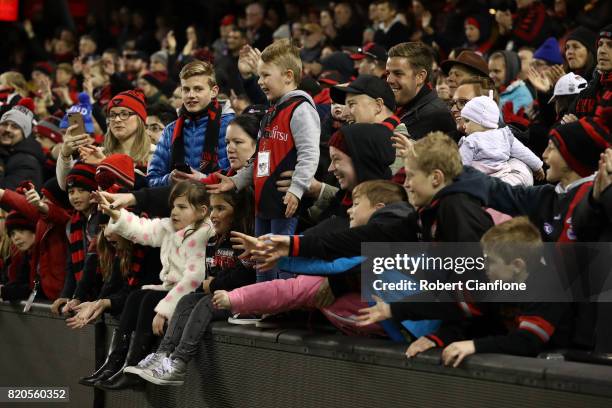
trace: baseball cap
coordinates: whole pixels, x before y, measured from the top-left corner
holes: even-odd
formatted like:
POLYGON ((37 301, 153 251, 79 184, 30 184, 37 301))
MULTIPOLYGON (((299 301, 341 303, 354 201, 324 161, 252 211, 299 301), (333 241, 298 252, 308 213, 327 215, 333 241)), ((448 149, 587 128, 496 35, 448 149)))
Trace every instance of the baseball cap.
POLYGON ((371 75, 360 75, 347 86, 335 86, 330 89, 330 96, 335 103, 341 104, 345 105, 346 94, 365 94, 375 99, 382 98, 384 105, 392 111, 395 111, 396 107, 395 98, 393 92, 388 84, 384 79, 371 75))
POLYGON ((579 93, 586 88, 588 84, 586 80, 582 77, 576 74, 570 72, 570 73, 564 75, 559 79, 555 85, 553 95, 547 103, 551 103, 557 96, 574 95, 579 93))
POLYGON ((364 46, 357 49, 357 52, 350 55, 351 59, 355 60, 359 60, 363 59, 367 57, 377 60, 382 61, 386 61, 388 57, 386 50, 381 46, 375 43, 369 43, 364 46))

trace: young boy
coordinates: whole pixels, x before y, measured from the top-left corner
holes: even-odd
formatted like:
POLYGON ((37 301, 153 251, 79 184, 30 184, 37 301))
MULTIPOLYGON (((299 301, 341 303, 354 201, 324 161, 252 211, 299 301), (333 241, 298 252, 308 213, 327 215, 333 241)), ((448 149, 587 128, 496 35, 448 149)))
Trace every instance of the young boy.
MULTIPOLYGON (((451 342, 453 337, 461 338, 461 330, 445 331, 453 335, 444 339, 428 336, 423 337, 411 344, 406 353, 409 358, 432 347, 442 347, 447 344, 442 353, 442 360, 445 365, 459 366, 464 358, 475 353, 504 353, 513 355, 536 356, 545 346, 568 347, 569 332, 567 322, 568 304, 550 302, 534 303, 491 303, 486 305, 499 323, 507 323, 503 327, 512 326, 511 330, 507 333, 468 340, 451 342)), ((516 283, 526 282, 531 274, 538 273, 538 269, 546 267, 540 262, 542 242, 538 229, 525 217, 517 217, 492 228, 483 235, 481 242, 488 261, 487 276, 491 282, 498 280, 516 283)), ((491 327, 485 327, 486 332, 491 333, 491 327)))
MULTIPOLYGON (((359 264, 363 261, 362 257, 339 259, 331 262, 302 258, 283 258, 279 266, 285 270, 300 273, 297 278, 257 283, 239 288, 229 292, 216 290, 213 301, 218 307, 230 309, 235 313, 276 313, 301 308, 320 308, 331 322, 347 334, 383 334, 381 327, 377 325, 358 327, 354 318, 358 310, 368 306, 360 301, 360 275, 359 264)), ((352 194, 353 204, 349 211, 351 229, 366 225, 385 225, 408 216, 412 211, 407 202, 406 192, 401 186, 387 180, 374 180, 361 183, 354 188, 352 194)), ((250 238, 242 233, 236 236, 250 238)))
MULTIPOLYGON (((408 242, 412 241, 467 242, 478 242, 486 230, 493 226, 492 218, 482 207, 486 200, 483 194, 484 175, 469 167, 463 168, 457 146, 453 140, 441 132, 434 132, 414 143, 414 148, 406 158, 406 186, 410 203, 419 211, 387 225, 370 224, 345 231, 316 236, 266 237, 260 241, 241 236, 241 242, 248 254, 252 251, 263 259, 263 267, 270 267, 282 256, 294 256, 315 257, 330 260, 341 257, 361 255, 361 242, 408 242)), ((399 322, 406 320, 453 318, 461 319, 466 315, 479 312, 464 302, 455 307, 448 303, 394 303, 390 305, 380 302, 359 318, 365 326, 392 317, 399 322)))
POLYGON ((147 178, 151 187, 165 186, 177 181, 189 179, 198 180, 209 174, 219 170, 227 170, 229 166, 225 144, 225 135, 227 126, 234 116, 233 111, 227 110, 217 101, 218 87, 216 83, 213 66, 209 63, 197 60, 185 65, 181 71, 180 76, 183 104, 179 112, 179 118, 164 129, 154 154, 149 164, 147 178))
MULTIPOLYGON (((63 304, 62 313, 68 312, 82 301, 86 300, 87 294, 77 293, 77 287, 83 276, 86 265, 86 257, 90 244, 97 232, 97 226, 96 205, 91 203, 91 193, 97 189, 97 185, 95 177, 95 167, 84 163, 76 163, 67 177, 68 197, 74 212, 69 221, 68 228, 68 247, 69 253, 66 277, 63 290, 59 297, 53 304, 51 310, 58 314, 63 304)), ((56 211, 55 207, 49 207, 48 220, 54 223, 61 223, 64 218, 63 212, 56 211)))
POLYGON ((467 135, 459 140, 459 151, 464 165, 470 165, 486 174, 499 178, 512 184, 516 179, 512 174, 513 169, 508 161, 511 157, 518 159, 528 165, 534 173, 534 179, 539 180, 544 180, 543 162, 521 142, 514 137, 509 127, 498 128, 498 124, 500 112, 498 107, 494 100, 485 96, 478 96, 467 103, 461 111, 461 115, 464 121, 467 135))
MULTIPOLYGON (((239 171, 237 175, 230 178, 220 176, 222 183, 211 186, 211 192, 220 191, 228 191, 235 187, 240 190, 254 183, 256 216, 255 235, 260 236, 268 233, 287 235, 294 233, 297 223, 296 211, 303 194, 307 189, 316 171, 319 159, 320 120, 313 99, 305 92, 297 89, 301 79, 302 65, 299 55, 299 49, 286 40, 280 40, 267 47, 262 53, 258 68, 260 87, 272 105, 262 120, 257 149, 254 163, 239 171), (276 181, 280 179, 280 174, 289 170, 294 170, 288 191, 284 195, 277 190, 276 181)), ((278 278, 278 271, 274 270, 267 274, 258 274, 258 282, 278 278)))
MULTIPOLYGON (((546 177, 547 181, 558 184, 529 187, 512 187, 494 178, 489 179, 490 184, 488 188, 489 206, 511 216, 526 215, 532 223, 538 227, 544 242, 570 243, 578 241, 572 220, 576 208, 580 202, 587 198, 592 185, 600 154, 611 145, 608 131, 596 118, 584 117, 577 121, 560 126, 550 131, 550 140, 543 156, 545 162, 548 166, 546 177)), ((594 311, 595 303, 576 303, 574 342, 577 347, 586 348, 593 348, 593 333, 596 316, 594 311)), ((565 270, 575 272, 574 279, 584 280, 588 275, 588 270, 584 267, 586 260, 580 258, 580 253, 569 250, 564 250, 558 260, 564 263, 565 270)))

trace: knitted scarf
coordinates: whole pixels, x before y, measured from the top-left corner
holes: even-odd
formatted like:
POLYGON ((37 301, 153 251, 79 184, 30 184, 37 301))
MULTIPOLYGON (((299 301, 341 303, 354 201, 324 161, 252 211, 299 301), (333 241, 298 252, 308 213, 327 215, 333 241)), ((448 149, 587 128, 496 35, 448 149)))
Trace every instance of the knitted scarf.
POLYGON ((86 243, 84 245, 84 240, 86 240, 84 233, 87 220, 80 212, 75 212, 75 214, 71 216, 69 227, 69 249, 72 265, 72 271, 75 277, 76 281, 80 281, 82 277, 85 257, 86 243))
POLYGON ((209 174, 219 169, 218 164, 218 156, 217 152, 221 118, 221 106, 217 100, 213 99, 209 105, 204 110, 195 113, 187 112, 187 109, 181 108, 180 115, 176 122, 172 137, 172 148, 171 155, 172 159, 171 168, 179 164, 185 163, 185 144, 183 134, 183 128, 186 118, 195 121, 200 119, 206 114, 208 118, 206 130, 204 137, 204 143, 199 171, 205 174, 209 174))

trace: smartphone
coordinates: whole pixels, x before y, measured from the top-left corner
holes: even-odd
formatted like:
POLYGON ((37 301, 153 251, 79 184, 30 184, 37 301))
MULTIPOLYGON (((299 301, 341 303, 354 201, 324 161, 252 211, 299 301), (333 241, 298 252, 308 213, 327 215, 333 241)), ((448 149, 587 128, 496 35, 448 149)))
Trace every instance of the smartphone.
POLYGON ((68 118, 69 126, 76 125, 78 126, 74 134, 76 135, 85 134, 86 132, 83 117, 80 113, 77 112, 73 112, 68 114, 68 118))
POLYGON ((180 164, 175 164, 174 169, 184 173, 191 174, 192 172, 191 167, 186 163, 178 163, 180 164))

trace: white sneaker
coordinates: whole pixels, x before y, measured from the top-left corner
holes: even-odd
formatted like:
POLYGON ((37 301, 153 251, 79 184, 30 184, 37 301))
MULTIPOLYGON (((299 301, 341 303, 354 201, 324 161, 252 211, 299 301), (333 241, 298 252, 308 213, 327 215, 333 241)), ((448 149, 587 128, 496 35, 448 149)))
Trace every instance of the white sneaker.
POLYGON ((164 385, 179 386, 183 385, 187 370, 187 364, 182 360, 177 358, 173 359, 169 357, 164 357, 161 362, 157 367, 150 369, 142 370, 138 375, 146 381, 159 385, 164 385))
POLYGON ((151 368, 161 363, 162 359, 166 357, 166 353, 151 353, 143 359, 135 366, 127 366, 122 372, 127 373, 138 375, 144 370, 151 368))
POLYGON ((234 314, 233 316, 228 318, 228 323, 236 325, 254 325, 258 323, 261 319, 261 317, 254 315, 238 314, 234 314))

